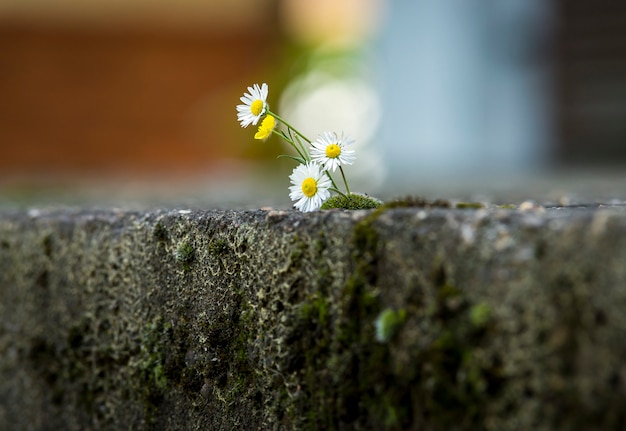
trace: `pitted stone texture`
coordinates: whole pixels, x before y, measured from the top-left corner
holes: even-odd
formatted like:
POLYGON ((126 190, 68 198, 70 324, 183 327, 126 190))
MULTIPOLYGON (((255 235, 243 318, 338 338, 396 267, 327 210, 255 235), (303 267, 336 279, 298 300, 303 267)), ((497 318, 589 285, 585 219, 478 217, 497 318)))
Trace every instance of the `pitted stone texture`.
POLYGON ((333 211, 304 214, 291 211, 157 211, 37 210, 0 213, 0 429, 24 430, 143 429, 486 429, 490 430, 617 429, 626 426, 626 342, 626 210, 616 206, 600 208, 457 209, 403 208, 351 212, 333 211), (375 341, 376 321, 382 311, 390 309, 404 317, 387 342, 375 341))

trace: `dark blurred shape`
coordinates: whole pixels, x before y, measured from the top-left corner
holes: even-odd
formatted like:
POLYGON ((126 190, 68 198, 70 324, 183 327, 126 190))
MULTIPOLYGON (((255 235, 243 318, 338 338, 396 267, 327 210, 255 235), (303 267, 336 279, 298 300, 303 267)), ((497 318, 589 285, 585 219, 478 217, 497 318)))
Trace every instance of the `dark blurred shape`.
MULTIPOLYGON (((202 8, 203 18, 191 9, 187 15, 180 13, 171 21, 167 21, 167 9, 156 15, 146 11, 147 20, 138 12, 129 19, 124 19, 122 10, 98 20, 98 9, 64 20, 61 12, 51 20, 38 15, 33 19, 28 18, 28 10, 21 15, 0 15, 0 176, 61 172, 66 174, 126 172, 131 173, 153 173, 163 169, 170 171, 201 171, 219 159, 240 156, 243 146, 234 108, 246 86, 264 77, 260 71, 267 71, 276 47, 274 0, 265 0, 254 5, 257 22, 238 18, 237 12, 214 5, 213 9, 198 2, 185 2, 202 8)), ((251 12, 242 10, 240 16, 248 16, 251 12)), ((106 2, 100 2, 103 9, 108 7, 106 2)))
POLYGON ((557 0, 559 23, 557 38, 557 63, 556 82, 558 90, 557 102, 559 115, 557 129, 560 134, 558 141, 557 160, 566 165, 582 166, 607 165, 626 165, 626 2, 616 1, 593 2, 584 0, 557 0))

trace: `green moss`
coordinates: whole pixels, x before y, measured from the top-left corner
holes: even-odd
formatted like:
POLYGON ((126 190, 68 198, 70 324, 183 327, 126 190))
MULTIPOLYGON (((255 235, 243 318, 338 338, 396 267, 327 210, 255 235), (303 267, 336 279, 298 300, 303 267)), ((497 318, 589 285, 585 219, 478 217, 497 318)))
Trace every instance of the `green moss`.
POLYGON ((143 339, 140 348, 140 358, 137 364, 137 368, 141 375, 142 381, 149 387, 153 387, 161 390, 165 388, 167 384, 167 379, 164 374, 163 370, 163 366, 165 355, 165 344, 170 337, 171 325, 163 323, 163 319, 158 319, 146 328, 143 335, 143 339))
POLYGON ((166 228, 162 223, 158 222, 154 225, 153 232, 153 236, 157 241, 162 242, 166 241, 168 238, 168 233, 166 228))
POLYGON ((195 251, 193 247, 187 242, 182 242, 179 246, 176 251, 175 256, 176 260, 182 265, 184 270, 189 270, 191 264, 195 259, 195 251))
POLYGON ((459 202, 457 203, 456 203, 455 207, 459 209, 478 209, 483 208, 486 206, 484 204, 477 202, 459 202))
POLYGON ((322 295, 310 297, 301 308, 299 329, 295 331, 301 344, 296 350, 306 353, 302 369, 303 392, 309 395, 296 403, 294 413, 298 417, 305 417, 306 429, 340 429, 366 423, 382 424, 397 423, 395 417, 401 414, 402 406, 396 408, 396 403, 392 402, 382 405, 379 398, 371 397, 372 381, 386 381, 380 373, 388 359, 388 347, 374 342, 374 320, 380 310, 380 300, 374 291, 377 275, 374 264, 378 254, 378 234, 372 224, 382 212, 377 210, 358 223, 354 230, 352 240, 354 247, 352 273, 343 287, 343 292, 335 303, 329 303, 327 297, 322 295), (320 370, 327 370, 328 376, 320 381, 320 370), (312 404, 317 407, 312 411, 312 404), (378 417, 376 421, 369 420, 378 417))
POLYGON ((482 428, 482 419, 490 396, 497 394, 501 387, 501 378, 498 370, 487 363, 483 363, 475 353, 487 339, 489 333, 487 323, 491 321, 491 309, 486 303, 471 304, 463 294, 463 290, 457 288, 444 278, 437 297, 436 312, 431 316, 429 332, 440 334, 432 343, 420 352, 417 359, 421 366, 421 379, 434 382, 433 387, 420 385, 420 397, 425 404, 434 424, 443 429, 471 429, 482 428))
POLYGON ((290 257, 290 264, 295 267, 299 267, 301 265, 302 261, 306 255, 309 246, 308 242, 299 239, 298 235, 294 235, 291 240, 292 244, 296 244, 292 247, 292 251, 290 257))
POLYGON ((352 241, 354 249, 353 256, 356 265, 355 274, 358 274, 364 271, 369 272, 368 267, 375 256, 377 249, 379 236, 373 225, 374 221, 383 213, 386 207, 380 207, 368 216, 358 222, 354 227, 352 241))
POLYGON ((314 240, 313 245, 313 250, 317 256, 321 255, 326 248, 327 247, 327 243, 326 238, 324 233, 321 229, 318 234, 318 238, 314 240))
POLYGON ((314 321, 316 325, 324 326, 328 323, 329 315, 329 305, 325 296, 320 295, 316 295, 313 299, 302 303, 298 312, 298 318, 304 321, 309 322, 314 321))
MULTIPOLYGON (((452 204, 447 200, 442 199, 430 200, 417 196, 408 196, 401 198, 397 198, 383 204, 385 208, 407 208, 411 207, 426 208, 451 208, 452 204)), ((454 205, 455 208, 462 209, 472 209, 485 208, 484 204, 477 202, 459 202, 454 205)))
POLYGON ((479 303, 472 306, 469 311, 469 318, 472 325, 476 328, 482 328, 490 321, 492 312, 491 308, 488 304, 484 303, 479 303))
POLYGON ((384 204, 384 208, 408 208, 412 207, 427 208, 450 208, 450 202, 446 200, 439 199, 435 200, 428 200, 424 198, 417 196, 404 196, 406 197, 392 199, 384 204))
POLYGON ((213 239, 209 244, 208 249, 210 254, 214 256, 221 256, 227 253, 229 250, 228 242, 224 239, 219 238, 217 239, 213 239))
POLYGON ((138 357, 134 364, 135 372, 139 386, 136 390, 141 396, 144 403, 144 415, 149 423, 153 422, 159 405, 168 386, 168 378, 166 375, 166 353, 172 340, 172 327, 159 318, 146 327, 142 335, 142 340, 138 357))
POLYGON ((460 296, 462 292, 459 288, 449 283, 446 283, 438 289, 437 293, 437 297, 439 301, 443 302, 456 297, 460 296))
POLYGON ((195 379, 195 388, 189 392, 198 391, 197 387, 208 386, 211 392, 219 403, 220 415, 228 416, 234 412, 240 414, 242 404, 247 406, 251 415, 261 412, 260 399, 256 399, 259 382, 259 375, 255 373, 249 358, 249 351, 252 345, 253 333, 256 321, 254 311, 250 309, 244 296, 240 293, 234 293, 227 304, 220 304, 219 308, 227 307, 228 311, 220 314, 209 320, 201 330, 205 345, 213 352, 210 356, 200 353, 198 359, 192 366, 182 363, 181 367, 188 369, 195 379))
POLYGON ((381 310, 380 301, 376 294, 378 281, 379 237, 374 222, 391 205, 382 207, 356 224, 353 235, 353 271, 344 288, 341 316, 346 317, 336 323, 335 340, 330 345, 340 345, 341 349, 331 352, 327 363, 334 375, 334 380, 343 382, 332 393, 337 399, 336 405, 346 408, 331 410, 326 415, 342 417, 349 426, 365 426, 374 429, 410 429, 417 428, 452 429, 481 429, 481 421, 490 396, 498 392, 501 380, 497 370, 481 362, 474 353, 486 339, 491 315, 489 306, 485 304, 471 304, 464 295, 464 291, 450 282, 445 271, 445 257, 441 257, 430 276, 436 293, 434 302, 429 310, 417 308, 415 312, 420 313, 422 325, 428 325, 428 334, 438 334, 431 343, 420 341, 417 349, 412 349, 410 373, 405 369, 399 373, 392 365, 390 346, 402 341, 393 337, 407 320, 407 311, 388 308, 381 310), (342 368, 340 364, 351 364, 358 369, 342 368), (376 338, 383 343, 373 343, 376 338))
MULTIPOLYGON (((383 248, 376 221, 389 208, 406 205, 445 206, 446 202, 430 202, 414 199, 379 207, 355 223, 351 238, 352 254, 346 277, 339 293, 328 288, 339 276, 321 263, 316 270, 314 290, 304 292, 288 314, 288 332, 283 339, 293 353, 279 359, 282 376, 291 376, 298 386, 297 393, 280 378, 267 376, 272 382, 274 404, 280 423, 287 428, 316 429, 480 429, 489 397, 498 392, 500 381, 498 370, 483 362, 476 350, 481 348, 493 326, 489 306, 471 303, 465 295, 465 291, 450 280, 446 272, 446 257, 441 255, 421 278, 431 284, 416 288, 416 292, 431 291, 426 302, 421 295, 408 301, 400 309, 387 307, 384 301, 389 295, 380 293, 386 286, 380 286, 379 275, 386 262, 380 261, 383 248), (425 338, 418 340, 404 335, 416 330, 416 320, 425 338), (400 365, 393 352, 407 352, 406 364, 400 365)), ((290 263, 300 268, 308 268, 303 263, 305 257, 322 257, 327 245, 325 238, 319 237, 314 241, 306 241, 293 235, 290 263)), ((250 339, 242 337, 240 359, 244 370, 248 361, 244 341, 250 339)))
POLYGON ((406 311, 403 309, 397 311, 389 308, 387 308, 380 313, 375 321, 376 335, 376 340, 382 343, 388 342, 397 332, 406 319, 406 311))
POLYGON ((347 195, 337 195, 333 196, 324 202, 321 209, 325 210, 332 209, 361 210, 366 209, 374 209, 380 207, 383 203, 379 200, 369 196, 354 193, 347 195))
MULTIPOLYGON (((65 409, 74 402, 76 405, 69 407, 78 409, 100 424, 108 424, 111 418, 107 416, 109 412, 103 407, 107 401, 105 395, 96 389, 105 388, 117 381, 120 372, 123 372, 128 357, 108 343, 105 337, 99 338, 100 344, 92 344, 92 319, 84 317, 77 320, 71 324, 64 334, 53 335, 49 332, 28 341, 28 349, 25 358, 46 388, 52 406, 61 406, 65 409)), ((101 327, 107 328, 104 320, 101 327)))

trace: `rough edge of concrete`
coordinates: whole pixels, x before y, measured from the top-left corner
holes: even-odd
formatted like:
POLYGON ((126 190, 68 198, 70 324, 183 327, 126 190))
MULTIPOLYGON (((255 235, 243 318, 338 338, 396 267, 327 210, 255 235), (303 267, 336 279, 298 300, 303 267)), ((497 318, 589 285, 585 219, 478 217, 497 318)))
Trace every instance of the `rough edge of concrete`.
POLYGON ((535 429, 616 429, 626 425, 626 370, 623 359, 626 355, 626 212, 618 209, 558 209, 524 212, 500 209, 399 208, 376 211, 300 213, 289 211, 57 211, 3 212, 0 219, 0 428, 49 430, 108 429, 535 429))

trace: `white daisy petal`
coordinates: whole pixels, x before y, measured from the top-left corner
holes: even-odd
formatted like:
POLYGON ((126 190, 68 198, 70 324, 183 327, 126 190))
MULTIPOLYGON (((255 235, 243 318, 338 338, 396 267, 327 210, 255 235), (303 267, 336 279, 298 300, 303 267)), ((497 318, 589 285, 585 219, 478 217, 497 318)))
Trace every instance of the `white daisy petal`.
POLYGON ((289 197, 295 202, 294 206, 301 211, 308 212, 319 209, 324 201, 330 197, 329 187, 331 183, 321 166, 313 161, 308 163, 299 165, 295 168, 290 176, 292 186, 289 187, 290 192, 289 197))
POLYGON ((237 112, 237 117, 242 127, 246 127, 250 125, 257 125, 258 121, 266 114, 269 108, 267 103, 268 87, 266 83, 264 83, 260 86, 257 84, 247 88, 248 92, 243 95, 240 100, 244 104, 236 106, 237 112))
POLYGON ((343 131, 340 137, 335 132, 324 132, 316 141, 312 142, 310 152, 312 160, 322 165, 327 170, 334 172, 339 166, 346 165, 351 165, 355 159, 354 150, 348 149, 355 141, 348 136, 344 136, 343 131))

